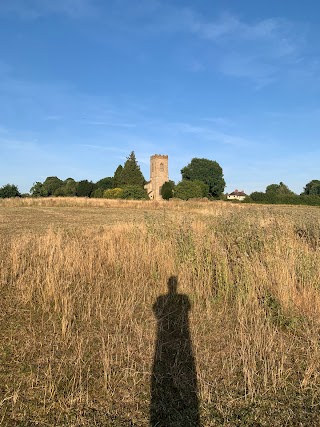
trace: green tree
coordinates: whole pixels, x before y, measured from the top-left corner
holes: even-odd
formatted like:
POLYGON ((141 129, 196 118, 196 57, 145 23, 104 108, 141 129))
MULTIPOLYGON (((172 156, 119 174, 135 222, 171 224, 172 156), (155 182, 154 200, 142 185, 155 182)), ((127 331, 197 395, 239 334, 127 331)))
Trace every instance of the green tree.
POLYGON ((295 193, 289 189, 287 185, 286 185, 282 182, 278 183, 280 184, 272 184, 266 187, 266 194, 283 195, 292 195, 295 193))
POLYGON ((308 195, 320 195, 320 181, 318 180, 313 180, 306 184, 305 188, 304 186, 304 192, 301 194, 308 195))
POLYGON ((103 195, 105 190, 104 190, 101 188, 96 188, 91 195, 92 198, 101 198, 105 197, 103 195))
POLYGON ((255 202, 262 202, 266 203, 268 198, 266 194, 267 193, 261 192, 254 192, 249 195, 250 199, 255 202))
POLYGON ((64 182, 63 188, 65 189, 65 195, 69 197, 76 196, 77 184, 77 182, 72 178, 67 178, 64 182))
POLYGON ((222 169, 219 164, 215 161, 210 160, 203 158, 193 158, 189 164, 182 169, 181 168, 182 179, 188 181, 201 181, 207 185, 209 190, 208 195, 218 198, 223 192, 226 184, 223 177, 223 173, 222 169))
POLYGON ((0 198, 8 198, 17 197, 21 197, 21 195, 18 189, 18 187, 12 184, 6 184, 0 188, 0 198))
POLYGON ((58 187, 54 192, 53 195, 57 197, 71 197, 76 196, 77 183, 73 178, 69 178, 64 181, 62 186, 58 187))
POLYGON ((77 183, 76 191, 76 195, 79 197, 90 197, 92 193, 94 190, 94 185, 90 180, 90 182, 87 180, 82 180, 77 183))
POLYGON ((266 187, 266 191, 264 191, 268 194, 273 193, 273 194, 277 192, 279 185, 277 184, 271 184, 266 187))
POLYGON ((114 174, 113 181, 113 188, 119 188, 122 184, 122 176, 123 166, 121 165, 119 165, 116 170, 114 174))
POLYGON ((123 191, 121 197, 122 199, 139 200, 149 200, 149 197, 146 190, 145 189, 138 185, 127 185, 122 187, 123 191))
POLYGON ((163 184, 161 188, 161 195, 164 200, 169 200, 169 199, 174 197, 175 183, 172 181, 168 181, 163 184))
POLYGON ((47 195, 50 196, 54 195, 55 191, 64 184, 62 180, 55 176, 51 177, 47 177, 43 184, 44 187, 47 192, 47 195))
POLYGON ((102 190, 111 189, 113 188, 113 177, 107 177, 103 178, 98 181, 97 181, 95 185, 97 189, 99 189, 101 188, 102 190))
POLYGON ((61 187, 57 188, 54 193, 53 195, 56 197, 65 197, 67 196, 66 191, 65 185, 61 187))
POLYGON ((311 189, 310 191, 310 195, 320 195, 320 183, 316 184, 314 184, 311 189))
POLYGON ((202 189, 202 197, 208 197, 209 195, 209 188, 208 184, 204 183, 205 182, 198 180, 192 181, 195 183, 202 189))
POLYGON ((48 192, 46 188, 44 187, 43 183, 39 182, 35 182, 31 188, 30 191, 31 196, 34 197, 46 197, 48 196, 48 192))
POLYGON ((125 163, 121 174, 121 186, 128 185, 135 185, 139 186, 143 188, 144 185, 146 181, 145 180, 136 159, 134 152, 132 151, 125 163))
POLYGON ((189 181, 185 180, 178 183, 175 189, 174 197, 184 200, 187 200, 191 198, 202 198, 203 196, 203 190, 202 186, 198 183, 194 181, 189 181))

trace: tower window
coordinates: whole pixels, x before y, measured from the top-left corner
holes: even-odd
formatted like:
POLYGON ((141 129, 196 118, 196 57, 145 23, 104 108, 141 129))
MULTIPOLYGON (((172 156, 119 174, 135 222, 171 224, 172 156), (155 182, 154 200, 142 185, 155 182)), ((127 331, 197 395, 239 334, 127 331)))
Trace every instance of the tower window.
POLYGON ((164 164, 162 163, 160 163, 160 172, 163 172, 164 170, 164 164))

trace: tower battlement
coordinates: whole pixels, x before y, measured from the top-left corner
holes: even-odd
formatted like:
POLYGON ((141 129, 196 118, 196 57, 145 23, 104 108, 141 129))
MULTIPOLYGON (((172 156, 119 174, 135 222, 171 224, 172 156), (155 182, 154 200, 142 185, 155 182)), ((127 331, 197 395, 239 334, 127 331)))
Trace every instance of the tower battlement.
POLYGON ((150 159, 157 158, 161 158, 168 159, 168 155, 155 154, 151 156, 150 159))

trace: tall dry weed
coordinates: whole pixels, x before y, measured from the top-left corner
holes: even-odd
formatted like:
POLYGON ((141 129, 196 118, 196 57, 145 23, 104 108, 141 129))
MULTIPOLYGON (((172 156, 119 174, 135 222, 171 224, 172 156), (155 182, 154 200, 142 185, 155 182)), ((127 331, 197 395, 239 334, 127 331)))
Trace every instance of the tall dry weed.
MULTIPOLYGON (((150 379, 155 346, 156 320, 151 309, 158 296, 167 293, 167 282, 170 276, 177 276, 179 293, 187 295, 191 303, 190 328, 196 364, 203 425, 252 425, 259 420, 260 425, 293 425, 301 415, 311 426, 319 423, 319 355, 320 271, 318 238, 320 217, 317 210, 306 209, 303 229, 300 210, 263 207, 234 207, 227 204, 182 204, 176 206, 168 204, 156 209, 156 214, 146 213, 144 220, 110 227, 52 228, 43 233, 24 232, 17 235, 0 237, 1 344, 0 409, 3 423, 32 423, 42 425, 149 425, 150 379)), ((137 205, 128 203, 125 209, 139 209, 137 205)))

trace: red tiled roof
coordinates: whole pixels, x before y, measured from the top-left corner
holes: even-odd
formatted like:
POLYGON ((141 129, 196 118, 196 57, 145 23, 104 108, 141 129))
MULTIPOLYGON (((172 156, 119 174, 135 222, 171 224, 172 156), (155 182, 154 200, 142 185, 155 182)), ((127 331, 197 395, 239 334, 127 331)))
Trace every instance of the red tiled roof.
POLYGON ((248 196, 242 191, 235 190, 235 191, 229 194, 229 195, 240 196, 248 196))

